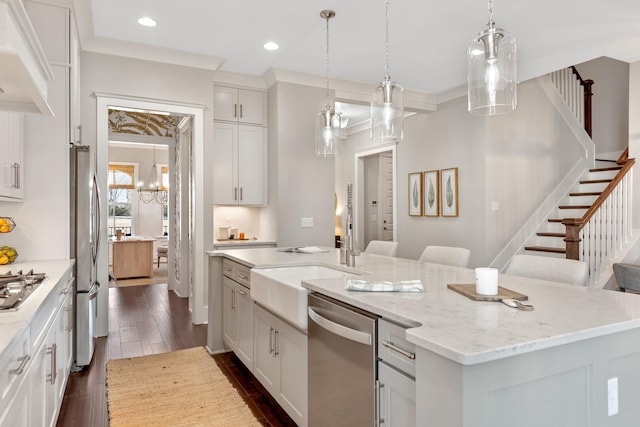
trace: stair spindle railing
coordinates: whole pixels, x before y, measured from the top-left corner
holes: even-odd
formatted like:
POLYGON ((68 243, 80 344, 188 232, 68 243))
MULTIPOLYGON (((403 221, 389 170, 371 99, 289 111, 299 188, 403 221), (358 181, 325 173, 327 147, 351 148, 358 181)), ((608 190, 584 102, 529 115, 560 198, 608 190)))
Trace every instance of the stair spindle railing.
POLYGON ((584 126, 585 130, 590 137, 592 136, 592 87, 595 81, 588 79, 586 80, 582 78, 576 68, 574 66, 556 71, 549 74, 551 80, 560 93, 578 121, 584 126))
POLYGON ((622 167, 589 209, 585 213, 582 218, 568 218, 563 220, 566 230, 566 258, 580 260, 586 262, 589 268, 591 285, 599 278, 600 272, 606 271, 624 245, 628 242, 632 232, 632 207, 633 203, 632 186, 632 169, 635 162, 634 159, 628 159, 628 154, 626 150, 617 162, 622 167))

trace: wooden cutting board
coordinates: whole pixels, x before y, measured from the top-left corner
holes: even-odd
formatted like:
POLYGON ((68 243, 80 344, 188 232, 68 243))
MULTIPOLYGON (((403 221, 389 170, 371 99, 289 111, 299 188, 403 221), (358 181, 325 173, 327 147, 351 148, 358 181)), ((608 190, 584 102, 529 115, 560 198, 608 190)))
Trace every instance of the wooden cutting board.
POLYGON ((502 287, 498 287, 498 293, 495 295, 482 295, 475 292, 475 284, 448 284, 447 287, 452 290, 461 294, 473 300, 480 301, 499 301, 502 299, 513 299, 521 301, 528 300, 528 296, 502 287))

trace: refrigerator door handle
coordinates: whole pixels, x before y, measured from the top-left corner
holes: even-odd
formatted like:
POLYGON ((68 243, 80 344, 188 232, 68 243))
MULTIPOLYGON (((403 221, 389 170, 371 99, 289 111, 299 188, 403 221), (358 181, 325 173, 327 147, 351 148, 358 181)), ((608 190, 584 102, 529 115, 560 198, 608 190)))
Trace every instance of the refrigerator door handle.
POLYGON ((100 290, 101 285, 100 284, 99 282, 94 282, 92 286, 89 291, 88 299, 91 300, 96 298, 100 290))
POLYGON ((94 196, 94 202, 95 214, 92 221, 93 232, 95 236, 95 241, 92 247, 92 257, 95 265, 97 258, 100 242, 101 211, 101 204, 100 191, 96 177, 94 173, 93 178, 93 185, 95 189, 94 196))

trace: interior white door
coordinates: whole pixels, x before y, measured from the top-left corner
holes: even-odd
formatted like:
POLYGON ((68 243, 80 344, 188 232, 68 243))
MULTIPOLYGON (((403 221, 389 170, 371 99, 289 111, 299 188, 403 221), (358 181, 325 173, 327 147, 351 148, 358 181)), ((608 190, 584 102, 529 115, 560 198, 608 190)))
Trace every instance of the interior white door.
POLYGON ((390 152, 385 152, 379 154, 379 179, 378 214, 379 240, 389 241, 393 241, 394 220, 393 209, 394 204, 393 177, 393 159, 390 152))

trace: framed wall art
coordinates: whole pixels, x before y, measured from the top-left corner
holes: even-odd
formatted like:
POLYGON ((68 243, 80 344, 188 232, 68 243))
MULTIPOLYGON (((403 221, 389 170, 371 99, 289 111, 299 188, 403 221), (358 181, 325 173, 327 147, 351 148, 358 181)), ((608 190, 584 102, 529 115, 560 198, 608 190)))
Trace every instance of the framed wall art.
POLYGON ((449 169, 444 169, 440 171, 440 184, 441 206, 442 217, 457 217, 459 214, 458 199, 459 201, 458 192, 458 168, 451 168, 449 169))
POLYGON ((440 198, 439 173, 437 169, 432 171, 427 171, 423 172, 423 189, 424 193, 423 197, 424 203, 423 216, 436 217, 440 215, 440 198))
POLYGON ((408 184, 409 216, 422 216, 422 210, 423 206, 422 195, 423 195, 422 188, 422 172, 418 172, 414 173, 409 173, 408 178, 408 184))

